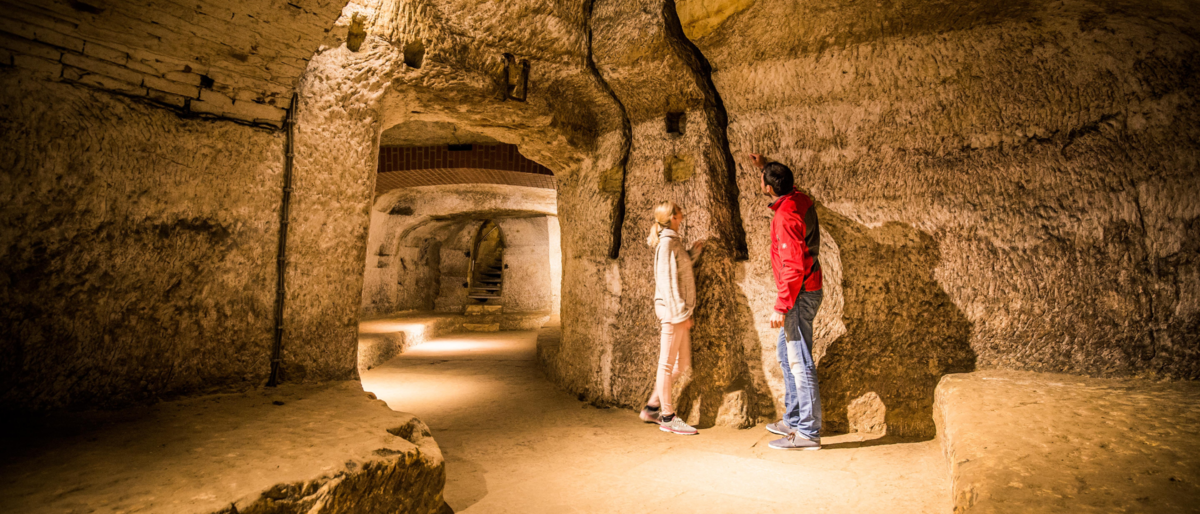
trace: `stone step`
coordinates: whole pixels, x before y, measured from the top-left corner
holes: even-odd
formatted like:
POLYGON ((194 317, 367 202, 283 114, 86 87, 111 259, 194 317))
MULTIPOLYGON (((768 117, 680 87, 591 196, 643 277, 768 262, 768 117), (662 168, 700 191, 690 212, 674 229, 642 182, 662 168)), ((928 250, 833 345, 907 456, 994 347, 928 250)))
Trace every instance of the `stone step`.
POLYGON ((496 332, 500 330, 500 325, 497 321, 493 323, 465 323, 462 325, 465 330, 476 332, 496 332))

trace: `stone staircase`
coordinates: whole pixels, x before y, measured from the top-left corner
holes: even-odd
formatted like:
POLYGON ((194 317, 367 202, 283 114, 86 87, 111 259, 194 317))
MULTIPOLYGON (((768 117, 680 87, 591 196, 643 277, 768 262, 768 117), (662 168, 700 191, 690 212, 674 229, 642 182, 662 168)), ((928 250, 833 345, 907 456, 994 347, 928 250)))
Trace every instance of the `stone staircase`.
POLYGON ((467 297, 481 304, 494 300, 498 302, 501 296, 503 275, 502 270, 502 254, 497 253, 490 262, 481 265, 474 270, 467 297))

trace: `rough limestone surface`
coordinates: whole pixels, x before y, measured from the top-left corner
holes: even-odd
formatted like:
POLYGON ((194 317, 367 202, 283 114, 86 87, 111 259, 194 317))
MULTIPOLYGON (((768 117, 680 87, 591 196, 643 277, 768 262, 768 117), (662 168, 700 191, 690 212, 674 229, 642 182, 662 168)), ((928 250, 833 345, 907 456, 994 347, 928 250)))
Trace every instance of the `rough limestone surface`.
MULTIPOLYGON (((591 22, 595 65, 627 116, 627 151, 623 157, 622 196, 624 211, 619 253, 606 277, 616 310, 612 341, 600 348, 600 390, 590 387, 587 395, 605 402, 631 406, 642 404, 649 395, 657 362, 659 323, 653 312, 652 250, 645 245, 654 205, 670 199, 686 210, 688 218, 683 237, 687 243, 707 239, 704 258, 698 263, 696 327, 692 334, 694 371, 678 403, 681 412, 695 413, 688 420, 706 427, 718 422, 741 427, 755 422, 761 401, 768 397, 761 381, 756 381, 749 369, 745 343, 754 338, 744 298, 736 292, 734 260, 745 255, 745 245, 726 140, 724 111, 709 79, 704 61, 682 34, 671 2, 596 1, 591 22)), ((575 345, 573 321, 565 312, 561 352, 575 345)), ((564 290, 564 307, 571 301, 564 290)))
POLYGON ((887 427, 886 422, 886 406, 874 391, 865 394, 851 402, 847 407, 847 415, 850 431, 858 433, 871 434, 886 434, 887 427))
POLYGON ((545 216, 532 218, 504 218, 496 221, 505 245, 503 254, 502 287, 500 302, 506 312, 551 311, 551 270, 549 264, 549 230, 545 216))
POLYGON ((362 390, 357 380, 316 386, 292 385, 234 394, 207 396, 121 411, 78 413, 30 421, 4 439, 6 459, 0 465, 0 490, 7 511, 27 513, 92 512, 144 512, 177 514, 240 513, 436 513, 443 505, 441 493, 445 479, 444 460, 426 425, 411 415, 394 411, 362 390))
MULTIPOLYGON (((846 333, 833 342, 818 336, 817 345, 829 345, 819 368, 827 425, 835 430, 847 429, 846 408, 857 397, 875 391, 887 408, 888 434, 932 436, 931 393, 941 374, 978 368, 1004 368, 1111 376, 1140 375, 1195 379, 1200 372, 1197 222, 1200 186, 1195 55, 1200 46, 1197 12, 1188 2, 1130 2, 802 3, 683 0, 678 3, 684 30, 713 66, 712 78, 728 112, 730 149, 736 157, 755 151, 793 167, 799 185, 823 205, 822 222, 841 250, 846 333)), ((759 197, 754 195, 760 176, 741 159, 737 176, 750 252, 745 288, 760 328, 769 312, 768 297, 752 293, 770 287, 759 197)))
MULTIPOLYGON (((483 230, 485 220, 466 219, 445 227, 447 233, 446 238, 440 246, 440 265, 437 272, 439 286, 436 290, 436 296, 433 300, 434 310, 439 312, 454 313, 462 312, 468 301, 467 294, 469 289, 463 285, 469 284, 469 277, 472 267, 472 257, 467 255, 472 253, 474 243, 483 230)), ((431 235, 440 227, 433 225, 426 227, 431 235)))
MULTIPOLYGON (((162 35, 126 40, 125 67, 140 50, 171 48, 182 59, 210 61, 212 75, 197 74, 197 95, 183 106, 214 106, 216 116, 247 121, 221 109, 253 104, 274 109, 293 87, 299 95, 282 369, 286 381, 343 379, 355 376, 358 322, 366 297, 377 298, 364 269, 377 249, 369 238, 378 144, 382 141, 433 144, 478 140, 506 142, 555 173, 562 273, 560 343, 542 353, 548 377, 592 402, 630 406, 644 402, 653 381, 657 326, 651 310, 650 253, 642 243, 654 203, 671 198, 689 210, 686 240, 709 240, 700 268, 694 371, 679 400, 698 423, 744 426, 778 410, 781 374, 774 362, 775 332, 765 326, 773 296, 764 199, 744 154, 759 151, 796 169, 800 186, 820 201, 827 286, 815 340, 828 430, 849 430, 851 403, 873 393, 883 405, 888 435, 932 437, 933 388, 945 373, 1000 367, 1098 376, 1200 377, 1200 270, 1196 265, 1200 186, 1195 70, 1197 11, 1187 2, 883 3, 607 0, 587 2, 363 1, 285 5, 253 0, 236 4, 200 2, 197 8, 142 4, 55 3, 47 12, 79 12, 55 33, 3 25, 5 81, 30 81, 4 90, 12 115, 4 188, 31 208, 6 210, 6 251, 10 304, 4 378, 25 388, 4 397, 27 406, 68 406, 78 391, 115 403, 261 380, 272 304, 271 231, 283 144, 280 132, 172 117, 194 113, 148 97, 153 82, 84 59, 122 59, 88 39, 130 29, 122 12, 146 6, 144 31, 162 35), (266 81, 288 85, 271 99, 222 90, 221 70, 265 69, 297 52, 305 62, 266 81), (232 234, 228 258, 215 242, 195 243, 196 251, 146 250, 143 207, 165 220, 192 219, 162 244, 186 246, 220 226, 232 234), (114 223, 94 259, 62 260, 42 249, 62 248, 98 220, 114 223), (202 147, 217 149, 204 172, 154 190, 141 183, 171 176, 172 164, 202 147), (71 123, 98 124, 93 145, 63 145, 71 123), (85 194, 62 189, 93 173, 85 194), (229 36, 192 44, 184 33, 229 36), (134 312, 188 304, 179 314, 134 312), (35 272, 47 264, 59 271, 47 282, 35 272), (157 300, 193 286, 187 299, 157 300), (220 46, 246 44, 253 55, 220 46)), ((431 308, 461 308, 447 281, 415 273, 403 289, 438 290, 431 308)), ((418 246, 402 259, 464 270, 453 251, 418 246)))
POLYGON ((1058 374, 996 370, 945 376, 937 387, 936 412, 938 435, 950 467, 955 513, 1030 513, 1194 512, 1200 493, 1200 384, 1191 381, 1171 382, 1136 379, 1100 379, 1058 374))
MULTIPOLYGON (((234 124, 179 119, 175 114, 106 93, 40 80, 18 72, 0 74, 0 107, 4 136, 0 142, 0 242, 0 405, 35 409, 113 406, 202 391, 254 387, 267 379, 273 325, 275 266, 284 140, 281 135, 234 124)), ((304 341, 291 339, 292 351, 311 353, 304 341)), ((312 351, 315 369, 326 368, 324 357, 312 351)))

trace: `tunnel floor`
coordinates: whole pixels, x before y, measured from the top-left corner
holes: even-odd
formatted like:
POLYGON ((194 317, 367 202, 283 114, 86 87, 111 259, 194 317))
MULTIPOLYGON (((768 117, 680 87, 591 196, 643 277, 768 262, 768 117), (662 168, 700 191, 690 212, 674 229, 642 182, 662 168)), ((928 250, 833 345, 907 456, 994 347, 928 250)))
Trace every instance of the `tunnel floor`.
POLYGON ((710 428, 693 437, 670 435, 639 421, 632 409, 594 408, 548 382, 534 364, 537 331, 507 332, 454 334, 436 338, 362 374, 363 386, 396 410, 413 413, 429 425, 447 461, 446 501, 457 513, 620 512, 775 512, 874 512, 907 513, 950 512, 952 508, 945 459, 936 441, 903 442, 884 439, 866 440, 855 434, 824 437, 825 448, 817 452, 787 452, 766 448, 773 436, 759 426, 749 429, 710 428))

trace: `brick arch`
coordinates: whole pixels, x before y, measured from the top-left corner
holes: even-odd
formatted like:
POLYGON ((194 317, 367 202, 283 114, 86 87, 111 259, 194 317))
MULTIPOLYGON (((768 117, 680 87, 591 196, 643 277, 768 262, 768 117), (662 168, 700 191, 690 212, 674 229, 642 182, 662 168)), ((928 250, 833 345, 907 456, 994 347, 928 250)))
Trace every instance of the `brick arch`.
POLYGON ((379 153, 378 174, 375 191, 376 195, 399 188, 440 185, 476 183, 509 185, 555 189, 556 183, 553 172, 544 166, 521 155, 516 145, 500 143, 477 143, 461 145, 412 146, 381 146, 379 153))

